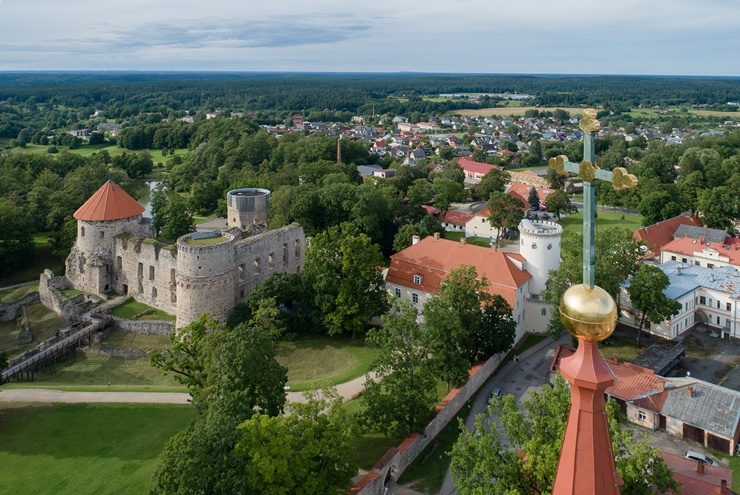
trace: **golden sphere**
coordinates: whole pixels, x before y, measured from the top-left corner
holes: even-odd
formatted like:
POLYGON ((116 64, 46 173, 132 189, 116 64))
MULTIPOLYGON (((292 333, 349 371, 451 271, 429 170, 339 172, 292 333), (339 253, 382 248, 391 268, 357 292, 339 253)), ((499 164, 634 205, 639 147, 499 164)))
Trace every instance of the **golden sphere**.
POLYGON ((597 286, 591 288, 582 284, 572 286, 563 294, 560 304, 561 321, 567 330, 574 336, 582 340, 591 341, 602 341, 611 335, 616 327, 617 317, 617 308, 614 299, 604 290, 597 286))

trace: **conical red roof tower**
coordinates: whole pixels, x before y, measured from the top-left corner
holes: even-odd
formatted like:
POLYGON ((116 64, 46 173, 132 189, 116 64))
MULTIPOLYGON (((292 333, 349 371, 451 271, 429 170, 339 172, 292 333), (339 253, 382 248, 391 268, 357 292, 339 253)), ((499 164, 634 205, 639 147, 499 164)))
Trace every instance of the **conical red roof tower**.
POLYGON ((144 212, 145 208, 119 186, 110 180, 109 180, 78 209, 73 215, 75 219, 86 221, 108 221, 125 219, 137 216, 144 212))

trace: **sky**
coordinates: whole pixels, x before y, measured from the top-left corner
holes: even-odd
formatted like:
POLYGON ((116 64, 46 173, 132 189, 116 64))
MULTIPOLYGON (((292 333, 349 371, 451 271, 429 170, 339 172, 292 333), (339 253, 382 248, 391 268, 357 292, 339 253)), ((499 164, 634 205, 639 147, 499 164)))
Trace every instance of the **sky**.
POLYGON ((616 1, 556 0, 340 0, 116 0, 0 0, 0 70, 141 70, 194 71, 402 72, 690 75, 740 76, 740 0, 620 0, 616 1))

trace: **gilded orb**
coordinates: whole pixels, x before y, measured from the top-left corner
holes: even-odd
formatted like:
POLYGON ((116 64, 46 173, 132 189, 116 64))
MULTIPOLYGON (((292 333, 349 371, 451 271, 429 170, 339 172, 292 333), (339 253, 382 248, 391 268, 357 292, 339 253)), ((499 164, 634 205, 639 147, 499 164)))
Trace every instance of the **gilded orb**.
POLYGON ((617 309, 614 299, 604 290, 597 286, 590 288, 583 284, 571 286, 563 295, 560 304, 561 321, 567 330, 574 336, 582 340, 591 341, 602 341, 611 335, 616 327, 617 317, 617 309))

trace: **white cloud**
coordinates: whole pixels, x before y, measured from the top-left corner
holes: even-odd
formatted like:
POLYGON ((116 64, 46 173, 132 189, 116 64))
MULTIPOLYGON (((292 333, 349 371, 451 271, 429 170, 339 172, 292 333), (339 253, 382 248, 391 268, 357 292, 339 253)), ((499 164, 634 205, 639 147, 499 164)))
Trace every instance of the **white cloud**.
POLYGON ((492 0, 432 0, 353 2, 330 0, 286 0, 278 2, 248 2, 232 0, 130 0, 126 2, 95 2, 83 0, 6 0, 0 3, 0 69, 88 69, 400 71, 559 73, 630 73, 740 75, 740 64, 732 50, 740 44, 740 31, 733 25, 740 14, 740 2, 728 0, 670 0, 606 2, 523 0, 515 3, 492 0))

